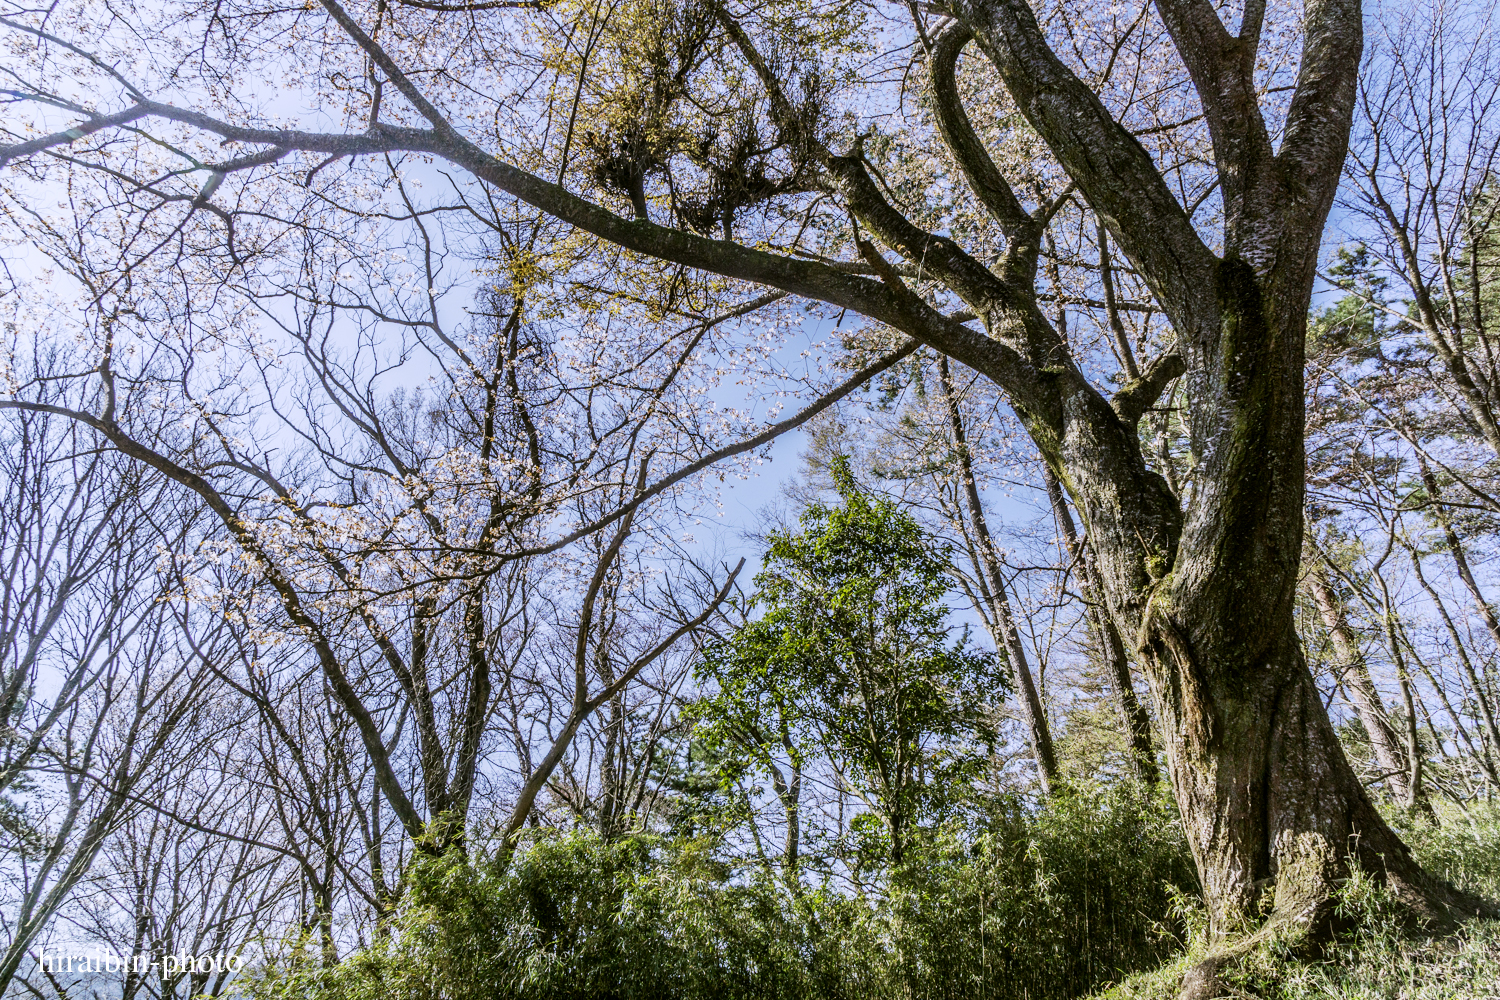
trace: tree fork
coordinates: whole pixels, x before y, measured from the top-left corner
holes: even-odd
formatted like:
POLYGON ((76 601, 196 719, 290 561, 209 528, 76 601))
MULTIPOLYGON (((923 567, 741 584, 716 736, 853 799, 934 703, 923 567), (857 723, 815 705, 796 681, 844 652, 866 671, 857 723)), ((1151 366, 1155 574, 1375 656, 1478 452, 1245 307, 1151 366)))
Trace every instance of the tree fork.
POLYGON ((1215 937, 1229 940, 1257 925, 1268 890, 1272 924, 1295 922, 1319 934, 1335 891, 1353 864, 1390 885, 1420 919, 1438 926, 1492 909, 1424 874, 1371 803, 1343 753, 1300 652, 1292 605, 1301 561, 1305 464, 1303 367, 1306 318, 1321 235, 1347 147, 1362 41, 1360 4, 1347 0, 1307 6, 1303 59, 1279 149, 1274 149, 1254 95, 1253 74, 1260 19, 1248 17, 1236 39, 1205 0, 1158 0, 1158 9, 1205 108, 1225 207, 1223 257, 1208 250, 1147 152, 1050 48, 1030 6, 1021 0, 960 0, 956 7, 1030 125, 1042 137, 1166 311, 1184 355, 1195 471, 1185 506, 1145 469, 1133 423, 1090 415, 1087 394, 1064 392, 1061 435, 1050 436, 1044 419, 1026 421, 1044 455, 1075 502, 1099 554, 1100 580, 1118 629, 1135 640, 1153 690, 1183 822, 1198 864, 1215 937))

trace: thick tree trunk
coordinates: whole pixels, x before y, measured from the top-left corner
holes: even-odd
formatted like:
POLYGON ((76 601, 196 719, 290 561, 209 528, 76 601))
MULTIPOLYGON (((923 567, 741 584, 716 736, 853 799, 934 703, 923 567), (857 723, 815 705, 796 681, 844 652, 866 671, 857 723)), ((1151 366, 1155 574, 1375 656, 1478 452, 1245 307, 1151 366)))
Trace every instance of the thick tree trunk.
POLYGON ((1186 504, 1183 531, 1160 576, 1141 589, 1118 577, 1106 581, 1118 624, 1132 628, 1158 704, 1177 801, 1199 871, 1215 937, 1239 936, 1268 916, 1274 926, 1300 925, 1316 936, 1327 930, 1337 887, 1355 866, 1386 884, 1425 922, 1441 926, 1486 910, 1486 905, 1425 874, 1375 808, 1345 756, 1303 657, 1292 614, 1302 554, 1303 452, 1302 346, 1306 301, 1301 283, 1290 297, 1272 281, 1257 279, 1242 261, 1220 264, 1221 343, 1198 363, 1193 444, 1197 454, 1196 491, 1186 504))
MULTIPOLYGON (((1069 360, 1069 348, 1035 307, 983 282, 978 268, 868 210, 860 218, 888 244, 946 275, 998 340, 1025 356, 1038 377, 1018 377, 980 355, 974 364, 1008 389, 1016 412, 1084 520, 1109 613, 1122 637, 1130 637, 1151 686, 1182 820, 1197 860, 1213 932, 1227 938, 1262 922, 1326 925, 1334 894, 1353 864, 1388 885, 1423 919, 1441 924, 1492 909, 1423 873, 1374 807, 1344 755, 1299 649, 1293 614, 1302 550, 1305 469, 1304 352, 1307 316, 1323 228, 1346 151, 1363 37, 1358 2, 1306 4, 1297 96, 1276 138, 1260 112, 1254 71, 1261 21, 1249 16, 1238 37, 1229 33, 1211 5, 1191 0, 1157 0, 1155 6, 1198 93, 1213 145, 1224 215, 1222 251, 1209 250, 1144 148, 1050 48, 1032 7, 1021 0, 956 0, 953 11, 998 73, 1021 114, 1045 141, 1170 321, 1178 342, 1106 401, 1069 360), (1144 462, 1138 428, 1142 415, 1176 376, 1182 375, 1192 472, 1181 498, 1144 462)), ((945 139, 976 191, 988 193, 1012 241, 1006 261, 1015 275, 1033 267, 1036 242, 960 112, 947 81, 949 46, 938 44, 932 70, 945 139)), ((977 355, 955 344, 948 353, 977 355)))
POLYGON ((1267 903, 1275 918, 1313 923, 1329 916, 1330 889, 1347 876, 1351 864, 1376 875, 1423 918, 1436 925, 1450 924, 1455 915, 1478 912, 1477 902, 1425 874, 1379 814, 1344 755, 1304 661, 1296 633, 1286 625, 1260 662, 1228 671, 1181 635, 1173 636, 1164 627, 1150 654, 1167 692, 1180 739, 1169 745, 1170 769, 1209 907, 1213 933, 1221 937, 1249 930, 1267 903))

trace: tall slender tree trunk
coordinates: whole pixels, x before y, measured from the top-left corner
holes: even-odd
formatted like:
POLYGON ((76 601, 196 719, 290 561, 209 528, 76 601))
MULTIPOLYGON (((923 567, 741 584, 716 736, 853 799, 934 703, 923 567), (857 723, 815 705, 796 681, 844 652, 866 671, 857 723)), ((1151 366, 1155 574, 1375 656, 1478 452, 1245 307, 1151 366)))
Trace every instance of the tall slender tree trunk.
POLYGON ((1099 602, 1092 555, 1078 537, 1075 525, 1058 481, 1049 468, 1044 473, 1049 500, 1070 557, 1079 574, 1091 633, 1110 678, 1116 705, 1132 749, 1132 764, 1137 778, 1153 785, 1160 777, 1150 729, 1150 720, 1136 693, 1124 644, 1118 630, 1099 602))
MULTIPOLYGON (((1460 736, 1468 746, 1470 753, 1480 761, 1491 781, 1500 784, 1500 770, 1495 765, 1494 752, 1500 745, 1500 735, 1495 732, 1495 722, 1486 700, 1479 700, 1484 728, 1477 748, 1469 736, 1462 718, 1453 708, 1444 689, 1424 663, 1419 660, 1419 666, 1428 678, 1460 736)), ((1462 636, 1454 623, 1443 598, 1426 578, 1422 566, 1421 555, 1409 541, 1406 546, 1414 575, 1431 600, 1453 644, 1453 649, 1474 690, 1482 694, 1479 672, 1475 668, 1462 636)))
MULTIPOLYGON (((1395 667, 1406 713, 1406 759, 1409 765, 1406 780, 1408 792, 1406 803, 1410 808, 1427 801, 1422 789, 1424 757, 1421 751, 1412 682, 1407 666, 1407 658, 1403 650, 1404 630, 1399 629, 1399 616, 1393 604, 1389 588, 1377 565, 1374 577, 1381 590, 1383 616, 1383 628, 1387 642, 1387 649, 1395 667)), ((1428 817, 1435 817, 1428 803, 1428 817)), ((1392 543, 1395 528, 1392 524, 1392 543)))
MULTIPOLYGON (((604 749, 599 768, 600 795, 597 819, 600 836, 607 841, 614 841, 623 831, 621 826, 624 791, 623 787, 624 755, 624 724, 621 697, 609 699, 607 718, 604 722, 604 749)), ((606 666, 601 672, 606 683, 614 681, 612 674, 606 666)), ((600 656, 601 664, 608 658, 600 656)))
POLYGON ((802 774, 801 768, 795 761, 789 766, 790 776, 784 775, 780 768, 772 764, 770 769, 774 790, 783 809, 786 825, 784 840, 784 861, 787 873, 795 878, 799 859, 800 843, 800 805, 802 774))
POLYGON ((1346 620, 1343 604, 1335 592, 1324 567, 1315 564, 1306 577, 1306 584, 1332 641, 1339 664, 1343 686, 1369 739, 1384 781, 1397 799, 1409 805, 1416 805, 1406 763, 1396 733, 1391 727, 1379 695, 1374 686, 1358 637, 1346 620))
POLYGON ((1007 661, 1036 763, 1044 794, 1050 796, 1057 779, 1057 762, 1049 724, 1011 611, 1001 565, 991 537, 973 471, 972 459, 946 355, 939 355, 940 381, 960 469, 965 507, 986 579, 981 581, 982 593, 990 602, 996 644, 1007 661))

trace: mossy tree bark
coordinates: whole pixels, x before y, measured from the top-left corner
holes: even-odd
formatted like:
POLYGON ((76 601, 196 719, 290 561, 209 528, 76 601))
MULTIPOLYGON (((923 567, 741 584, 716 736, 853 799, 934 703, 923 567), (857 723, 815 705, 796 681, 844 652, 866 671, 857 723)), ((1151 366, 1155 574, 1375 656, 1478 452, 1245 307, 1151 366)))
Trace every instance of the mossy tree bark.
POLYGON ((1124 635, 1132 635, 1147 671, 1167 746, 1168 764, 1217 934, 1228 935, 1255 924, 1268 905, 1279 919, 1306 920, 1322 910, 1351 863, 1375 873, 1429 920, 1445 921, 1483 906, 1424 874, 1374 808, 1343 753, 1305 663, 1292 620, 1301 552, 1304 481, 1303 348, 1318 247, 1346 146, 1362 37, 1358 2, 1308 3, 1301 73, 1279 149, 1274 148, 1255 96, 1253 70, 1264 8, 1248 7, 1238 36, 1230 34, 1207 2, 1160 0, 1157 6, 1202 101, 1213 142, 1225 212, 1223 255, 1206 249, 1142 149, 1047 48, 1028 6, 1007 0, 960 3, 961 15, 1032 125, 1048 143, 1172 320, 1186 376, 1194 471, 1193 494, 1182 504, 1143 463, 1130 420, 1140 412, 1115 400, 1116 427, 1086 393, 1064 391, 1060 414, 1032 414, 1033 435, 1084 516, 1112 617, 1124 635))

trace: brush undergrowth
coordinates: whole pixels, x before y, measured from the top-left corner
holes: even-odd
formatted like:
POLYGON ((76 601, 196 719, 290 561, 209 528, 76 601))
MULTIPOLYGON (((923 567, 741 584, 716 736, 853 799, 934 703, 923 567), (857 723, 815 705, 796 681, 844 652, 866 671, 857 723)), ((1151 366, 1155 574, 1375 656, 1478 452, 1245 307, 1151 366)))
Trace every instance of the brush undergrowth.
MULTIPOLYGON (((388 936, 328 967, 311 948, 304 960, 265 970, 250 989, 252 1000, 929 1000, 1065 1000, 1092 994, 1099 1000, 1162 1000, 1176 996, 1184 971, 1207 952, 1206 922, 1184 840, 1167 797, 1138 789, 1097 787, 1059 794, 1041 813, 999 809, 978 827, 933 834, 917 856, 856 892, 734 864, 713 839, 629 838, 611 843, 586 833, 539 835, 506 866, 455 856, 422 860, 409 871, 410 889, 388 936)), ((1264 944, 1222 972, 1230 996, 1276 1000, 1500 1000, 1500 921, 1474 922, 1455 935, 1427 939, 1408 930, 1388 893, 1365 877, 1347 884, 1338 902, 1348 931, 1316 960, 1283 944, 1264 944)), ((1403 833, 1424 865, 1474 893, 1500 900, 1500 807, 1445 814, 1437 827, 1397 817, 1403 833)))
POLYGON ((409 890, 388 937, 327 967, 314 949, 282 967, 265 969, 251 989, 254 1000, 1017 1000, 1070 1000, 1128 972, 1156 965, 1181 945, 1171 913, 1197 889, 1190 858, 1166 792, 1122 785, 1061 792, 1039 813, 1001 805, 966 829, 934 830, 900 867, 878 871, 856 892, 808 871, 798 880, 726 859, 712 837, 689 840, 639 837, 607 842, 588 832, 539 834, 506 866, 456 856, 422 859, 409 870, 409 890))

